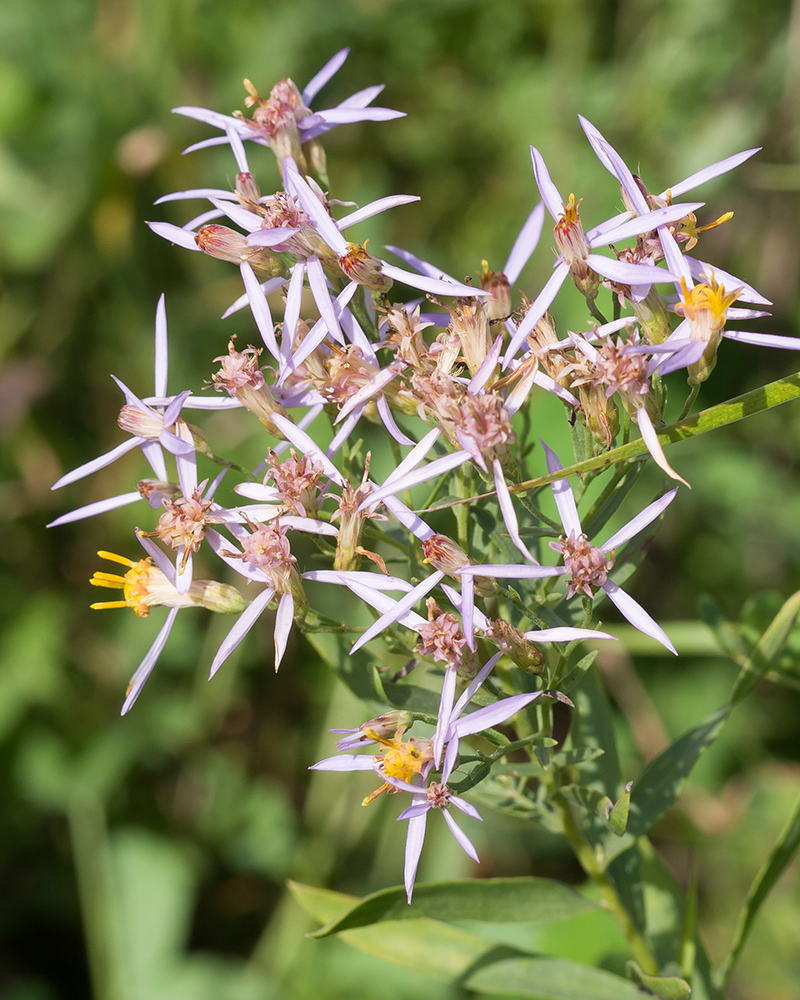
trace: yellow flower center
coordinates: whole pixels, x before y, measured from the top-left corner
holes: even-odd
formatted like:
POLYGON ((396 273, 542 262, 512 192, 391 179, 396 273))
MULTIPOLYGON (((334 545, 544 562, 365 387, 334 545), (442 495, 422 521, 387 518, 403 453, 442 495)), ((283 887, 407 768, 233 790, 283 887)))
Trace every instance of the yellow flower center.
POLYGON ((138 616, 144 617, 149 615, 153 586, 156 581, 155 576, 163 577, 162 572, 153 566, 150 557, 136 562, 118 555, 102 550, 97 553, 102 558, 130 567, 124 575, 96 572, 89 581, 92 585, 123 590, 124 600, 93 603, 91 609, 103 609, 131 607, 138 616))
POLYGON ((738 299, 741 289, 737 289, 727 293, 723 285, 718 284, 712 275, 710 281, 699 283, 690 290, 682 277, 683 300, 677 303, 675 307, 676 314, 687 317, 693 324, 700 318, 707 322, 710 329, 714 331, 719 330, 725 325, 728 308, 738 299))
MULTIPOLYGON (((393 740, 388 740, 373 729, 364 729, 365 734, 371 739, 381 744, 384 749, 373 758, 375 762, 386 776, 411 783, 416 774, 420 774, 426 762, 431 761, 433 754, 430 741, 425 740, 418 742, 412 738, 404 742, 402 738, 402 730, 398 730, 393 740)), ((398 790, 388 782, 385 782, 363 800, 362 805, 367 805, 384 792, 393 792, 398 790)))

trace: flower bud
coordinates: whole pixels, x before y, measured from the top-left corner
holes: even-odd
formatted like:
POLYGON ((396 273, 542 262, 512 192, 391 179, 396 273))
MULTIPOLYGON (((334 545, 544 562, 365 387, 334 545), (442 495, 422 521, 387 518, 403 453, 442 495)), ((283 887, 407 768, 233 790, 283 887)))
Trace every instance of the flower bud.
POLYGON ((200 228, 196 234, 195 241, 200 249, 209 256, 239 265, 246 260, 256 273, 263 276, 277 277, 286 275, 286 268, 282 262, 265 248, 250 246, 243 235, 228 227, 220 225, 208 225, 200 228))
POLYGON ((469 298, 457 298, 450 310, 451 318, 450 329, 458 336, 463 356, 471 374, 475 375, 492 347, 492 339, 490 334, 488 313, 483 301, 471 297, 469 298))
MULTIPOLYGON (((422 545, 425 558, 424 562, 431 564, 436 569, 454 578, 459 579, 461 570, 468 566, 475 565, 458 544, 447 536, 439 534, 435 534, 422 541, 422 545)), ((475 577, 475 592, 481 596, 485 597, 493 594, 497 586, 494 580, 475 577)))
POLYGON ((508 623, 499 619, 490 621, 490 628, 486 631, 485 635, 498 649, 505 653, 521 668, 531 674, 537 675, 542 674, 546 660, 544 655, 533 642, 527 639, 523 633, 508 623))
POLYGON ((482 260, 482 271, 480 275, 481 287, 484 291, 488 291, 491 297, 485 301, 489 320, 499 320, 508 317, 511 312, 511 291, 509 281, 504 273, 490 271, 486 260, 482 260))
POLYGON ((338 260, 339 266, 349 279, 357 282, 372 291, 381 294, 387 293, 393 285, 393 280, 382 273, 382 262, 368 253, 366 243, 362 246, 358 244, 348 243, 348 249, 338 260))

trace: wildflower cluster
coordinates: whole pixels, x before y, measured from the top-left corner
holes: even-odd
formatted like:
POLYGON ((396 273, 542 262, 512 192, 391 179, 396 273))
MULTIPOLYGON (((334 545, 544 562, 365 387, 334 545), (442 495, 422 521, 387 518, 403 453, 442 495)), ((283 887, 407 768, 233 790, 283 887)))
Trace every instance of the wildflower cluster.
MULTIPOLYGON (((243 292, 224 315, 249 308, 258 336, 244 348, 224 333, 206 391, 168 392, 166 311, 163 296, 156 311, 154 392, 142 400, 116 378, 124 397, 118 427, 129 436, 111 452, 60 478, 54 488, 76 481, 139 448, 150 471, 131 491, 63 515, 54 526, 137 502, 151 526, 135 530, 142 557, 99 554, 128 568, 122 576, 98 571, 90 583, 123 591, 124 598, 92 607, 130 607, 141 617, 157 605, 170 608, 167 620, 130 683, 122 712, 132 707, 164 646, 179 610, 197 606, 236 617, 210 665, 212 677, 268 609, 274 611, 274 667, 281 666, 292 629, 355 633, 351 654, 366 646, 379 662, 400 655, 409 668, 427 664, 439 682, 438 711, 393 709, 389 690, 403 685, 403 678, 385 684, 386 712, 351 731, 318 769, 374 771, 381 785, 364 803, 383 793, 409 795, 405 880, 410 901, 428 813, 438 809, 468 855, 478 855, 449 810, 479 819, 478 811, 458 793, 482 783, 508 751, 552 746, 552 713, 540 696, 571 704, 564 691, 578 681, 573 654, 578 641, 612 637, 598 626, 597 607, 606 596, 631 625, 675 653, 665 630, 618 583, 639 553, 641 537, 676 498, 678 487, 661 494, 599 544, 593 541, 634 482, 636 466, 619 466, 582 520, 577 512, 592 475, 572 488, 553 449, 531 443, 552 433, 543 426, 530 435, 530 406, 537 393, 561 399, 579 455, 602 454, 636 426, 650 456, 669 479, 686 482, 668 463, 658 436, 666 403, 664 376, 685 369, 692 400, 713 369, 722 338, 797 350, 800 340, 727 329, 730 321, 759 318, 768 302, 745 282, 690 254, 711 224, 697 225, 704 205, 682 197, 756 153, 747 149, 653 195, 594 126, 579 119, 590 145, 620 191, 625 211, 586 229, 584 199, 560 194, 538 149, 530 148, 541 201, 529 211, 501 271, 483 261, 477 280, 460 281, 401 247, 384 248, 402 267, 347 237, 351 227, 417 198, 392 194, 358 208, 332 195, 322 138, 341 123, 397 119, 401 113, 372 104, 382 88, 371 87, 324 111, 309 106, 347 57, 343 50, 303 90, 284 79, 265 98, 246 80, 245 111, 230 116, 199 108, 175 109, 219 131, 191 148, 226 145, 236 165, 235 187, 178 191, 159 200, 203 203, 202 212, 181 226, 151 221, 152 232, 182 248, 239 268, 243 292), (215 498, 234 478, 234 467, 201 479, 212 447, 186 417, 188 410, 248 410, 263 427, 263 460, 223 504, 215 498), (333 621, 315 609, 305 590, 310 583, 348 590, 376 619, 366 629, 333 621), (517 287, 521 273, 540 241, 547 212, 554 224, 541 253, 557 255, 551 276, 540 290, 517 287), (568 279, 587 303, 587 329, 558 330, 555 302, 568 279), (377 429, 396 461, 382 481, 357 436, 377 429), (550 493, 525 486, 533 473, 548 477, 560 523, 546 513, 550 493), (304 565, 299 534, 313 538, 317 559, 304 565), (278 169, 260 161, 257 180, 248 155, 273 152, 278 169), (610 292, 614 313, 609 322, 599 306, 601 291, 610 292), (214 567, 208 579, 196 579, 194 563, 214 567), (432 483, 428 504, 414 490, 432 483), (428 735, 406 735, 415 724, 428 735)), ((530 809, 547 807, 532 793, 530 809)))

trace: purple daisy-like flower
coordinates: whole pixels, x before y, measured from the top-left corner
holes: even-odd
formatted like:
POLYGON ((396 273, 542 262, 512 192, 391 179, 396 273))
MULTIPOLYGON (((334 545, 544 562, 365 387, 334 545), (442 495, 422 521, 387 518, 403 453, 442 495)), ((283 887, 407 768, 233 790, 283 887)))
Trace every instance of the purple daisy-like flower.
MULTIPOLYGON (((554 496, 565 534, 561 542, 551 542, 549 546, 563 555, 564 565, 559 567, 521 565, 517 564, 468 566, 461 571, 464 605, 465 633, 473 599, 471 582, 475 577, 531 579, 570 575, 569 598, 579 591, 591 597, 596 589, 602 589, 623 615, 635 628, 659 642, 677 656, 677 652, 665 632, 639 604, 609 578, 614 558, 614 549, 633 538, 663 512, 677 495, 677 487, 648 506, 600 546, 592 546, 583 533, 573 493, 568 480, 563 479, 552 483, 554 496)), ((560 471, 563 467, 554 452, 542 442, 546 453, 548 473, 560 471)))

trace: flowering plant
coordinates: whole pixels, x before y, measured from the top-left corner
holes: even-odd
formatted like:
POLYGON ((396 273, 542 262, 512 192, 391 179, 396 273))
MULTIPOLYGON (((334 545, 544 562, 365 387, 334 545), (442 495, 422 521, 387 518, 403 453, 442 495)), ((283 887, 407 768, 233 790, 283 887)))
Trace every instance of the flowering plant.
MULTIPOLYGON (((774 881, 798 835, 795 815, 769 869, 746 906, 741 933, 714 975, 690 919, 691 905, 672 889, 673 919, 666 930, 647 919, 644 864, 655 865, 646 835, 677 797, 692 765, 718 734, 732 708, 779 655, 798 610, 792 597, 743 664, 726 709, 670 746, 631 782, 618 768, 605 693, 594 663, 600 641, 614 641, 615 626, 599 618, 617 612, 648 639, 677 655, 669 635, 623 586, 687 483, 666 458, 665 446, 799 394, 793 379, 767 386, 754 397, 690 415, 725 338, 786 350, 800 350, 800 339, 727 329, 730 322, 759 320, 770 303, 746 282, 691 254, 705 231, 729 219, 697 224, 705 203, 679 199, 744 162, 757 150, 735 154, 654 195, 592 123, 579 119, 588 142, 621 191, 623 212, 586 229, 575 194, 562 198, 538 149, 530 148, 541 201, 530 209, 501 272, 483 262, 478 282, 457 280, 403 248, 385 247, 405 268, 346 238, 347 229, 416 198, 393 194, 340 214, 349 204, 332 196, 322 137, 341 123, 391 120, 401 113, 372 105, 381 88, 368 88, 327 111, 309 107, 347 56, 340 51, 302 91, 287 78, 263 98, 247 80, 246 112, 230 116, 198 108, 175 109, 221 132, 190 147, 227 146, 237 167, 235 187, 176 191, 160 201, 203 201, 209 206, 182 226, 151 221, 152 232, 178 246, 239 268, 243 291, 224 316, 249 308, 261 343, 242 347, 225 335, 208 385, 169 393, 166 306, 156 306, 154 395, 141 399, 117 378, 125 399, 118 421, 129 440, 59 479, 57 487, 76 481, 139 448, 153 474, 129 492, 64 514, 53 526, 145 500, 153 524, 134 533, 143 557, 99 554, 128 568, 123 575, 97 571, 90 583, 123 592, 93 608, 129 607, 141 618, 160 605, 171 610, 131 681, 121 710, 131 710, 167 643, 179 610, 200 607, 233 618, 209 666, 212 677, 257 624, 273 632, 275 671, 286 658, 293 629, 304 632, 356 694, 381 712, 349 731, 314 770, 374 772, 381 784, 362 800, 400 796, 407 832, 401 914, 395 890, 342 906, 319 935, 410 917, 557 920, 595 905, 552 879, 491 879, 415 887, 429 812, 437 809, 465 854, 477 862, 480 854, 450 809, 474 826, 480 804, 564 836, 631 947, 629 979, 526 952, 478 962, 469 938, 452 938, 467 958, 452 978, 494 993, 506 977, 528 996, 634 997, 640 988, 662 996, 720 995, 769 880, 774 881), (248 471, 225 461, 187 416, 193 410, 249 411, 262 427, 264 461, 248 471), (530 295, 515 286, 540 240, 557 255, 550 280, 530 295), (568 278, 587 306, 583 330, 559 330, 554 308, 568 278), (607 529, 650 458, 660 473, 655 496, 633 498, 628 522, 607 529), (546 394, 562 401, 564 425, 531 428, 531 410, 546 394), (271 148, 277 164, 266 190, 249 166, 260 145, 271 148), (666 424, 668 382, 677 393, 681 372, 690 386, 677 422, 666 424), (551 445, 567 427, 576 460, 565 468, 551 445), (197 579, 194 563, 215 566, 210 579, 197 579), (553 218, 553 240, 541 240, 546 212, 553 218), (235 477, 234 498, 216 499, 235 477), (344 597, 349 616, 331 615, 344 597)), ((301 902, 315 910, 309 887, 296 887, 301 902)))

